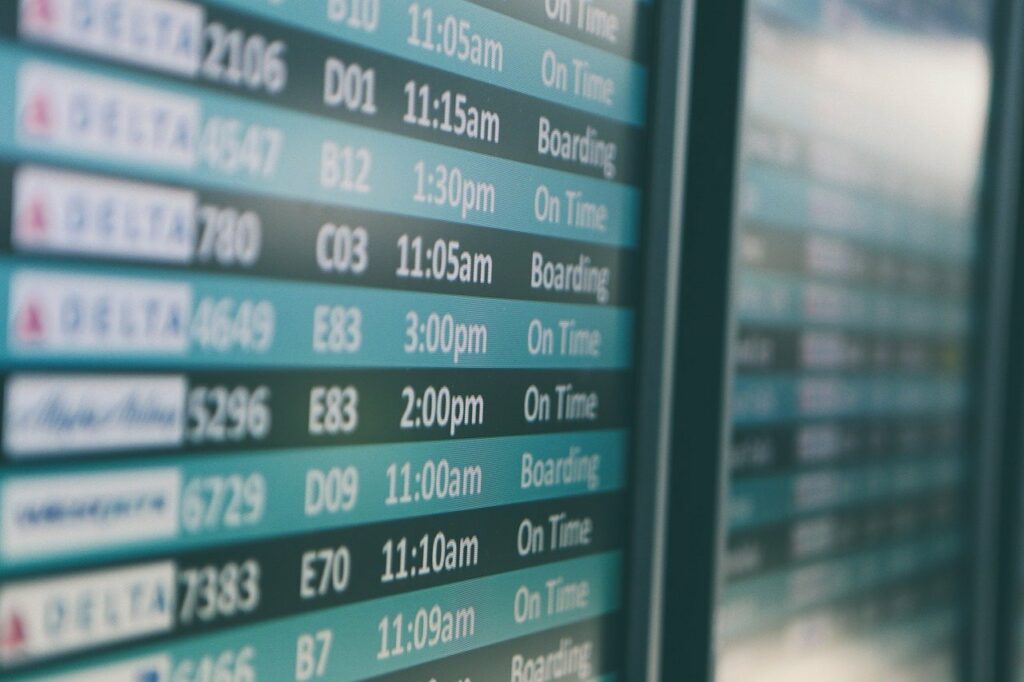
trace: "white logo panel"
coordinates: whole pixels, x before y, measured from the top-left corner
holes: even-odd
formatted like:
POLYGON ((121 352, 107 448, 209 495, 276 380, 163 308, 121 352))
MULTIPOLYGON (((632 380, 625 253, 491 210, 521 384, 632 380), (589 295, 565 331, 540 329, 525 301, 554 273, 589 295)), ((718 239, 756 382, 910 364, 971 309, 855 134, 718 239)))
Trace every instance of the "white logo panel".
POLYGON ((182 167, 193 167, 200 122, 200 106, 198 100, 85 73, 38 62, 29 62, 20 68, 18 76, 17 128, 20 139, 32 143, 49 145, 60 149, 99 155, 103 158, 117 157, 155 165, 182 167))
POLYGON ((65 455, 100 450, 135 447, 178 446, 184 438, 186 379, 182 376, 35 376, 15 375, 7 382, 4 421, 4 448, 10 457, 23 458, 46 453, 65 455))
POLYGON ((175 568, 173 562, 161 562, 117 570, 95 572, 9 585, 0 592, 0 660, 6 663, 27 662, 67 652, 171 631, 175 606, 175 568))
POLYGON ((119 257, 152 261, 186 263, 191 261, 196 237, 197 198, 194 192, 33 167, 19 169, 15 179, 12 238, 18 249, 119 257))
POLYGON ((0 540, 4 557, 19 559, 54 556, 74 551, 109 547, 137 542, 172 538, 178 534, 181 479, 179 470, 172 468, 9 479, 2 488, 0 540))
POLYGON ((184 354, 188 347, 192 297, 191 288, 184 283, 135 279, 68 275, 54 272, 22 271, 12 276, 8 334, 12 349, 26 351, 104 353, 145 353, 184 354))
POLYGON ((195 76, 200 65, 204 17, 202 8, 192 3, 175 0, 63 0, 21 0, 19 19, 19 32, 23 36, 183 75, 195 76))

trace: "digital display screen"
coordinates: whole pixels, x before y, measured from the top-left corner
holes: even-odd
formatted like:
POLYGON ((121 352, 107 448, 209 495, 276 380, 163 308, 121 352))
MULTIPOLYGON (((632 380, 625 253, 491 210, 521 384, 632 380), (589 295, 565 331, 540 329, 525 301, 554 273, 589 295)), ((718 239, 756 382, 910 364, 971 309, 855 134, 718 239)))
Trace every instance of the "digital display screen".
POLYGON ((723 586, 717 617, 717 677, 719 681, 957 680, 963 626, 962 563, 971 542, 963 527, 966 491, 976 453, 968 428, 973 286, 980 238, 976 218, 990 88, 989 5, 972 1, 752 0, 749 11, 735 257, 732 419, 723 586))
POLYGON ((209 0, 13 0, 0 4, 0 255, 2 438, 0 473, 0 678, 85 682, 475 681, 614 680, 621 674, 623 589, 628 513, 632 377, 652 4, 633 0, 209 0))

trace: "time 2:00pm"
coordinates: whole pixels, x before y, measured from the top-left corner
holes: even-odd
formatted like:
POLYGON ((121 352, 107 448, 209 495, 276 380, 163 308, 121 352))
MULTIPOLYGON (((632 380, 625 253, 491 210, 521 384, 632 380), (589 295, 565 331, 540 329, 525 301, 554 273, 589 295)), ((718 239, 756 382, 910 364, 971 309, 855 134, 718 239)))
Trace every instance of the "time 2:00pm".
POLYGON ((454 437, 461 428, 468 426, 480 426, 484 425, 485 399, 482 394, 463 394, 455 393, 447 386, 436 387, 428 386, 420 394, 413 386, 405 386, 401 394, 405 404, 399 427, 404 430, 419 429, 439 429, 448 431, 449 436, 454 437))

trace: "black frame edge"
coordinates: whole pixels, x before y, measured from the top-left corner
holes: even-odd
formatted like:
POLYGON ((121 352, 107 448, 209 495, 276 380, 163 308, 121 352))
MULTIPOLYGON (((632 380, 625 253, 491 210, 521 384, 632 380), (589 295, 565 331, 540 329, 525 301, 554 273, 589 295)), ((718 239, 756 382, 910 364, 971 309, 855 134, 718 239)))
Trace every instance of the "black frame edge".
POLYGON ((978 535, 975 545, 977 567, 973 583, 974 598, 970 642, 970 679, 985 682, 1014 680, 1015 656, 1016 607, 1020 599, 1016 569, 1024 557, 1019 541, 1022 531, 1021 485, 1024 480, 1024 425, 1020 422, 1024 409, 1024 242, 1020 237, 1024 223, 1020 202, 1024 187, 1021 176, 1024 137, 1024 0, 1003 0, 995 21, 992 125, 986 150, 990 157, 985 189, 983 222, 991 231, 989 250, 985 255, 989 274, 981 285, 980 295, 988 294, 986 331, 991 339, 984 349, 980 453, 983 469, 979 473, 976 511, 978 535))
POLYGON ((661 654, 663 680, 712 680, 715 654, 715 611, 718 589, 718 565, 722 548, 722 517, 727 473, 724 454, 727 448, 731 377, 729 364, 732 321, 732 252, 741 112, 747 1, 699 4, 695 7, 686 177, 681 281, 677 307, 679 334, 675 354, 675 377, 672 434, 673 460, 667 483, 670 489, 666 575, 670 585, 664 600, 664 642, 661 654))
POLYGON ((671 392, 673 388, 672 363, 677 331, 675 309, 679 277, 682 234, 682 188, 685 166, 689 72, 693 0, 658 4, 649 104, 651 115, 647 202, 644 218, 647 238, 642 259, 641 286, 642 295, 637 340, 636 426, 631 448, 636 455, 632 472, 634 494, 627 595, 630 604, 625 635, 627 651, 624 679, 656 681, 660 679, 661 616, 663 604, 667 493, 666 479, 670 464, 671 392))

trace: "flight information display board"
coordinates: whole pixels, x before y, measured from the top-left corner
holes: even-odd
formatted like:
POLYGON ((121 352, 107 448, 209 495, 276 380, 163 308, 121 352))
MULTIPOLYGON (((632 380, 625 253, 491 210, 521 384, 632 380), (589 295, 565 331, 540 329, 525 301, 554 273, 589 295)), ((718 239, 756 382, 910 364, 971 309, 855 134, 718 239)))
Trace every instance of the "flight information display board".
POLYGON ((881 2, 873 0, 752 0, 750 9, 737 214, 732 420, 723 589, 717 616, 717 679, 721 682, 744 680, 956 680, 962 622, 961 561, 969 541, 962 530, 963 497, 974 457, 965 419, 970 406, 969 368, 973 278, 978 250, 977 197, 989 100, 988 6, 982 2, 881 2))
POLYGON ((635 306, 652 4, 641 0, 209 0, 21 0, 0 4, 0 174, 3 419, 0 473, 0 677, 12 680, 227 682, 385 679, 422 682, 613 680, 620 672, 635 306))

